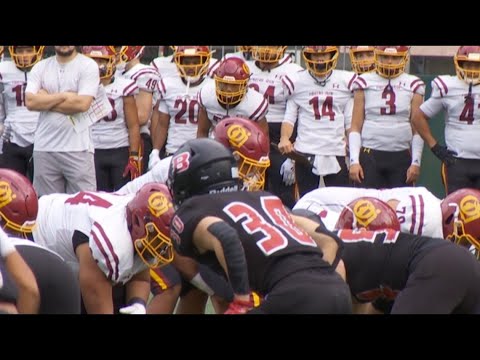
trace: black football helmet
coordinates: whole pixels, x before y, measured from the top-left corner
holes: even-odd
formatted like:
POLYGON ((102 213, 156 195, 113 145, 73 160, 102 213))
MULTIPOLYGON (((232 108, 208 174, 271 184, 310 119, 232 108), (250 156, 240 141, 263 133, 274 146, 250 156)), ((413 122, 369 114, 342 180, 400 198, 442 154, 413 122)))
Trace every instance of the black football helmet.
POLYGON ((169 170, 169 174, 167 184, 170 190, 174 204, 178 206, 185 200, 195 195, 211 193, 228 192, 240 190, 240 181, 238 173, 237 161, 231 151, 220 143, 212 139, 206 138, 199 138, 190 140, 183 144, 173 155, 169 170))

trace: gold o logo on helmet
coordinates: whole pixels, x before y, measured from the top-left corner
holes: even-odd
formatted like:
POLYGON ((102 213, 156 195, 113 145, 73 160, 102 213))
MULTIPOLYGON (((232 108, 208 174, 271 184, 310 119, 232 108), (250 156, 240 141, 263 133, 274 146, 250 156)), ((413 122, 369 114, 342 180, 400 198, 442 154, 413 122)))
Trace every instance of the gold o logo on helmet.
POLYGON ((243 71, 247 74, 250 74, 250 71, 248 65, 244 62, 242 66, 243 71))
POLYGON ((7 205, 14 199, 16 198, 16 196, 13 192, 9 183, 5 181, 0 181, 0 208, 2 208, 7 205))
POLYGON ((480 218, 480 204, 478 198, 472 195, 468 195, 461 199, 460 204, 460 212, 461 212, 460 216, 462 220, 466 223, 476 220, 480 218))
POLYGON ((357 221, 361 226, 366 227, 376 219, 381 210, 375 208, 374 204, 368 200, 360 200, 354 205, 353 212, 355 216, 357 221))
POLYGON ((239 125, 233 125, 228 128, 227 133, 227 137, 228 135, 229 142, 232 147, 239 148, 247 141, 251 134, 243 126, 239 125))
POLYGON ((165 213, 171 208, 174 206, 172 204, 164 194, 160 192, 155 192, 149 196, 148 203, 148 208, 152 214, 156 217, 158 217, 165 213))

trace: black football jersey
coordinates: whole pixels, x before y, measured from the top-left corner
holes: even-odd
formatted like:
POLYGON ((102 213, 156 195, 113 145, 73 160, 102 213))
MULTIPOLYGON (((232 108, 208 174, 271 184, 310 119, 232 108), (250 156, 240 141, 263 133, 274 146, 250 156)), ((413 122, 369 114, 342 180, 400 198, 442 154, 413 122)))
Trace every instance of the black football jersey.
POLYGON ((342 257, 346 270, 348 283, 352 293, 359 302, 369 302, 381 298, 393 300, 400 291, 405 287, 408 277, 412 273, 420 259, 433 247, 452 244, 445 240, 397 232, 393 230, 370 231, 344 230, 335 232, 344 241, 344 247, 342 257))
POLYGON ((200 262, 204 259, 210 259, 215 256, 212 251, 202 255, 198 253, 192 242, 192 236, 199 222, 205 217, 212 216, 220 218, 234 228, 238 234, 243 246, 247 262, 250 286, 252 290, 265 294, 274 283, 292 272, 307 268, 329 266, 322 258, 322 253, 312 238, 304 231, 295 225, 288 211, 284 206, 279 198, 267 192, 244 192, 240 191, 196 196, 189 199, 180 206, 172 220, 171 229, 171 235, 177 251, 181 254, 195 258, 200 262))

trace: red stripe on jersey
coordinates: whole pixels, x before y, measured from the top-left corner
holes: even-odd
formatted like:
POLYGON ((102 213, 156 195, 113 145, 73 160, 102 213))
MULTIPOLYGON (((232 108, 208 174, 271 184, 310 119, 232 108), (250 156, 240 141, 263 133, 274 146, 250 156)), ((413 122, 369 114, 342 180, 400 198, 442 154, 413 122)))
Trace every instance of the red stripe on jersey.
POLYGON ((213 64, 209 66, 209 68, 207 72, 207 76, 209 77, 213 77, 215 71, 218 67, 221 61, 217 60, 213 64))
POLYGON ((132 75, 130 78, 136 81, 141 75, 150 74, 152 74, 156 76, 157 77, 159 77, 158 72, 157 72, 153 69, 142 69, 132 75))
POLYGON ((161 88, 160 87, 160 92, 161 94, 165 94, 166 93, 166 89, 162 78, 160 78, 159 85, 161 88))
POLYGON ((290 95, 294 92, 295 88, 293 81, 286 75, 285 75, 281 77, 282 81, 282 82, 286 87, 289 92, 289 96, 290 95))
MULTIPOLYGON (((445 95, 448 94, 448 88, 445 82, 439 77, 435 78, 439 80, 439 81, 442 85, 444 87, 445 95)), ((435 79, 434 80, 435 82, 435 79)))
POLYGON ((96 234, 92 231, 91 232, 91 233, 96 244, 103 256, 104 256, 106 264, 109 270, 107 278, 110 280, 112 280, 113 270, 112 266, 111 266, 109 258, 106 252, 98 238, 96 234))
POLYGON ((109 239, 101 225, 97 222, 94 222, 93 226, 97 228, 102 236, 105 242, 113 257, 115 265, 115 279, 118 280, 119 276, 119 259, 109 239))
POLYGON ((421 195, 419 195, 420 209, 420 213, 419 230, 418 235, 422 235, 423 228, 424 222, 424 214, 425 216, 424 207, 424 203, 423 196, 421 195))
POLYGON ((201 97, 202 90, 201 92, 202 88, 197 94, 198 104, 199 102, 200 106, 205 107, 203 103, 202 96, 201 97))
POLYGON ((410 84, 410 88, 413 88, 416 83, 422 80, 418 79, 417 79, 415 80, 410 84))
POLYGON ((357 77, 357 74, 353 74, 353 75, 349 82, 348 83, 348 89, 352 91, 351 87, 353 83, 357 77))
POLYGON ((138 85, 137 87, 136 82, 133 82, 126 87, 125 87, 123 92, 123 96, 129 96, 133 94, 138 88, 138 85))
POLYGON ((293 62, 292 55, 288 53, 279 63, 277 66, 278 66, 288 63, 293 62))
POLYGON ((412 220, 410 229, 410 233, 413 234, 415 233, 416 217, 416 204, 415 197, 411 195, 408 197, 410 197, 412 204, 412 220))
POLYGON ((413 93, 417 93, 417 91, 420 87, 424 86, 424 83, 423 82, 419 84, 413 89, 413 93))
POLYGON ((442 97, 444 96, 443 93, 442 89, 439 83, 434 80, 433 79, 433 83, 435 83, 440 92, 440 96, 442 97))
POLYGON ((268 107, 268 102, 266 98, 263 98, 263 100, 260 105, 250 117, 250 119, 255 120, 255 121, 260 119, 264 116, 260 116, 263 115, 268 107), (260 111, 261 110, 263 111, 260 111))

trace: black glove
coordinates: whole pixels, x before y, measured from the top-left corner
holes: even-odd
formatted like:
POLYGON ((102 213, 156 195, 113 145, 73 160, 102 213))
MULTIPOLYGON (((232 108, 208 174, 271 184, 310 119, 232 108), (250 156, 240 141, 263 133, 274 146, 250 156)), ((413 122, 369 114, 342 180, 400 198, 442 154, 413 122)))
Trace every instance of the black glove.
POLYGON ((443 146, 438 143, 436 143, 431 149, 431 150, 435 156, 443 162, 447 166, 453 165, 456 161, 456 157, 457 153, 453 151, 447 149, 447 147, 443 146))

